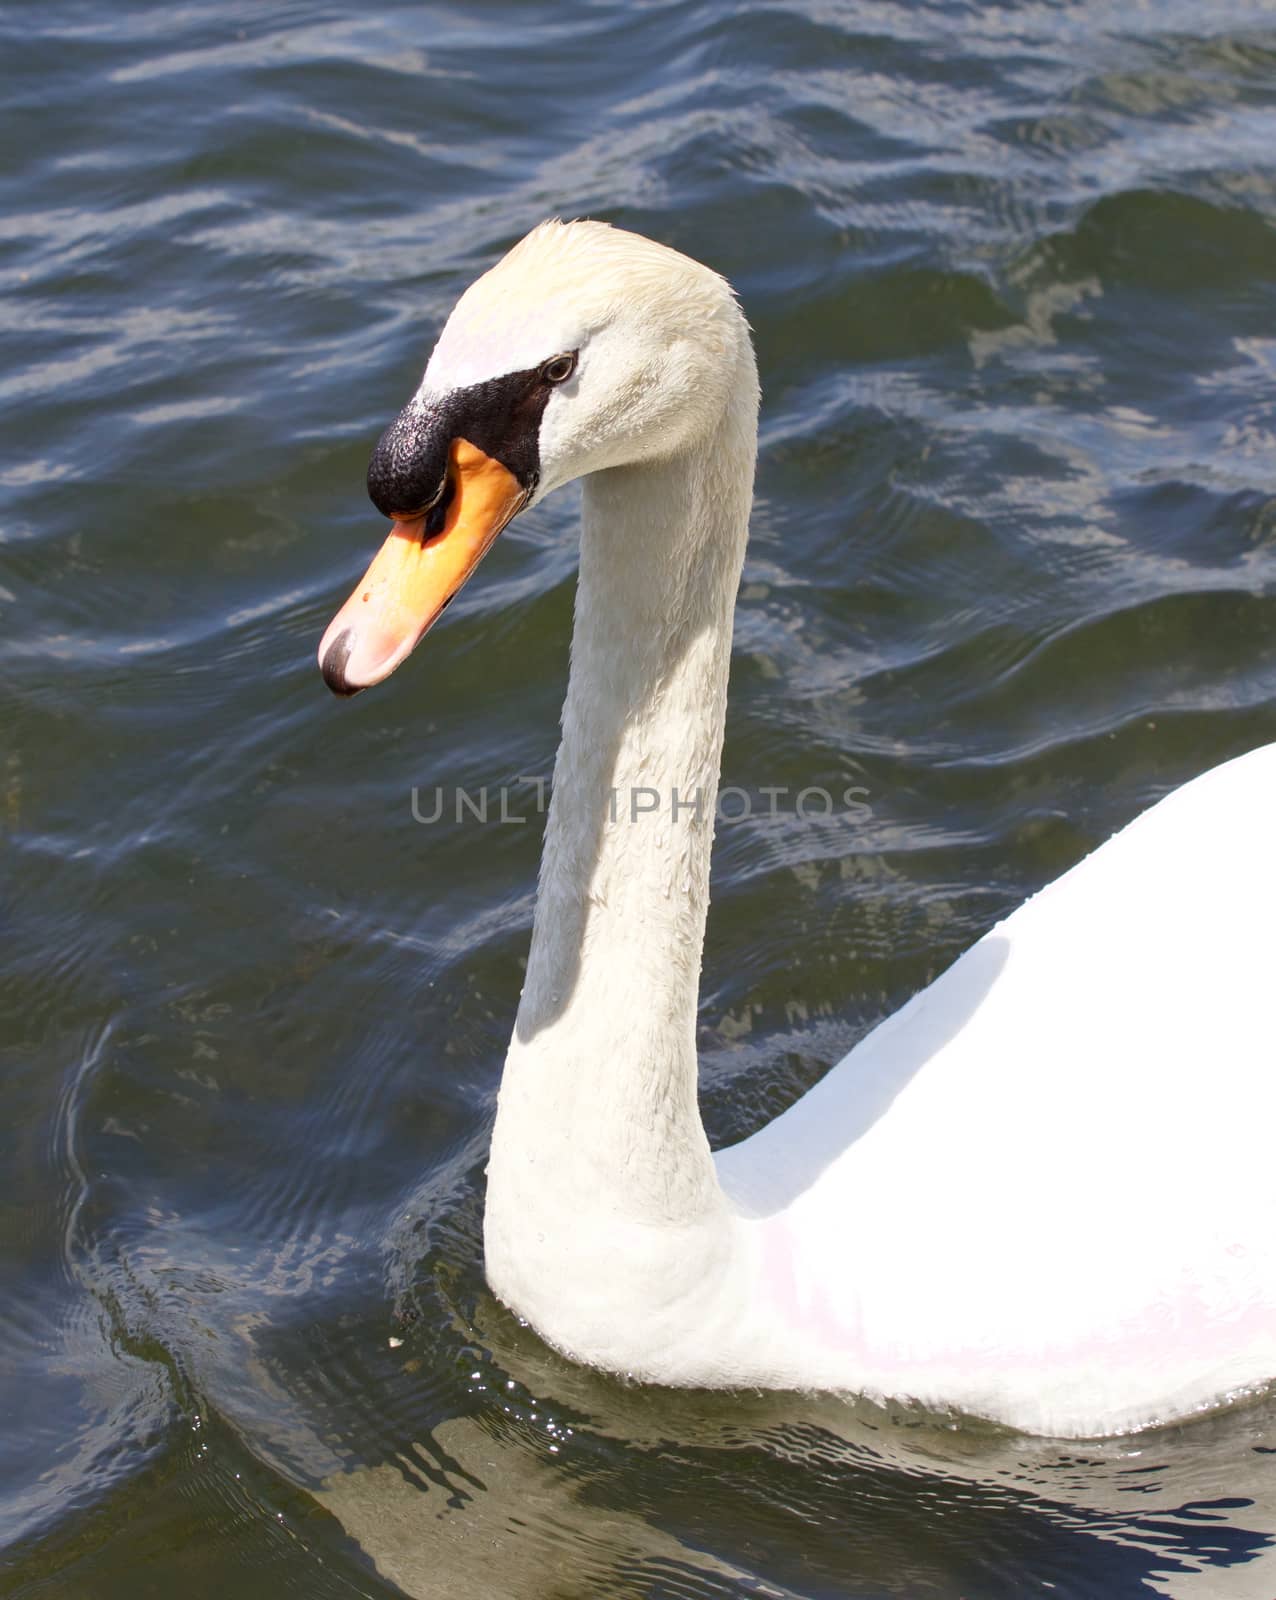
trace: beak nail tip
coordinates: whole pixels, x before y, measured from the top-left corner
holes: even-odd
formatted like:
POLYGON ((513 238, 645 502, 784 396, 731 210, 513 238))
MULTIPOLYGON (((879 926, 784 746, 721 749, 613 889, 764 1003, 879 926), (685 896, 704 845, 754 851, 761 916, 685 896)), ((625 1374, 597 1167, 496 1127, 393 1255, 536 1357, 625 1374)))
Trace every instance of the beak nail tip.
POLYGON ((353 641, 352 630, 346 629, 333 640, 325 653, 321 663, 321 673, 326 684, 335 695, 347 698, 356 694, 361 686, 352 684, 348 681, 345 670, 350 656, 353 641))

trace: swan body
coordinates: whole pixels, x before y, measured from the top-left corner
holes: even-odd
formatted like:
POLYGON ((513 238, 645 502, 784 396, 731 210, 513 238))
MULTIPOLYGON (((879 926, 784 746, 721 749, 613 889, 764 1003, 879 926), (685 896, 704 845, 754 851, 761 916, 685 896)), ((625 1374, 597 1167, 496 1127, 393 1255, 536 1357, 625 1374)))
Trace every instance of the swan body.
POLYGON ((377 446, 369 487, 394 524, 384 550, 325 635, 319 656, 330 685, 349 694, 394 670, 513 514, 570 478, 583 478, 582 541, 572 658, 527 976, 504 1072, 488 1170, 485 1265, 494 1292, 570 1357, 656 1383, 839 1391, 955 1409, 1025 1430, 1079 1436, 1127 1431, 1216 1405, 1276 1378, 1276 1187, 1270 1179, 1276 1064, 1268 1001, 1276 878, 1276 745, 1229 762, 1172 794, 986 935, 769 1127, 712 1157, 698 1112, 695 1024, 734 602, 746 537, 756 445, 757 378, 747 327, 724 281, 676 252, 598 223, 542 224, 461 298, 412 401, 377 446))

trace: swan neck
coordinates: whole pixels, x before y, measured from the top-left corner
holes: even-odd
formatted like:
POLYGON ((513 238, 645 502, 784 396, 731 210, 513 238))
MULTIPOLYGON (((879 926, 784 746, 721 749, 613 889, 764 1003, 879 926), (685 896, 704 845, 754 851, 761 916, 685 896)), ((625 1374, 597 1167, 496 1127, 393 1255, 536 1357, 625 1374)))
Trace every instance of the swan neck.
POLYGON ((665 1225, 697 1219, 722 1203, 698 1109, 695 1041, 698 989, 734 610, 747 528, 755 438, 753 415, 728 414, 706 450, 665 461, 602 472, 585 481, 581 557, 571 664, 526 982, 503 1080, 489 1176, 488 1216, 503 1203, 534 1216, 541 1208, 605 1202, 616 1216, 665 1225))

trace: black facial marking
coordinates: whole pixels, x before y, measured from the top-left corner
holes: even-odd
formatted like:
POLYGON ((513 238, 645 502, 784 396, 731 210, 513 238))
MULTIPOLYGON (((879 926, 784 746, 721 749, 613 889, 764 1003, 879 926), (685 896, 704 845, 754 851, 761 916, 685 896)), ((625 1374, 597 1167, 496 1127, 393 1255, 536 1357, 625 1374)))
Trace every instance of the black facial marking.
POLYGON ((547 400, 555 385, 539 367, 515 372, 453 391, 436 400, 410 403, 386 429, 373 452, 368 473, 368 490, 373 503, 386 516, 418 514, 438 501, 444 507, 449 491, 445 479, 450 446, 454 439, 463 438, 505 466, 530 493, 539 478, 539 427, 547 400))

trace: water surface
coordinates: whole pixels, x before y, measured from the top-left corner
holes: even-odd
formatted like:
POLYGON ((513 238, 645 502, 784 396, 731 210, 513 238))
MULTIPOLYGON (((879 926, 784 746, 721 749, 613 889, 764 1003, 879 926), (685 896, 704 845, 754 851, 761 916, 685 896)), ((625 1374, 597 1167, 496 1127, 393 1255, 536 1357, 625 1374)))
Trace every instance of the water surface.
MULTIPOLYGON (((550 772, 571 627, 576 501, 567 493, 519 519, 417 660, 375 694, 338 706, 313 668, 315 642, 380 536, 361 484, 372 441, 413 389, 433 337, 460 289, 541 216, 592 214, 647 232, 714 264, 736 283, 756 334, 765 397, 758 497, 738 618, 724 782, 863 792, 852 818, 755 814, 719 830, 701 1015, 704 1115, 719 1144, 758 1127, 1017 902, 1186 776, 1276 736, 1276 18, 1269 4, 894 4, 884 0, 529 5, 119 4, 16 1, 0 9, 0 266, 6 444, 0 463, 0 1540, 0 1591, 36 1600, 153 1596, 745 1597, 1273 1595, 1276 1414, 1261 1405, 1144 1439, 1068 1449, 814 1400, 644 1392, 563 1364, 490 1299, 480 1273, 481 1166, 527 943, 540 827, 414 822, 410 797, 550 772)), ((1150 1151, 1115 1151, 1097 1139, 1061 1172, 1008 1148, 1004 1183, 1101 1184, 1107 1161, 1140 1161, 1154 1228, 1158 1188, 1185 1180, 1150 1151)))

